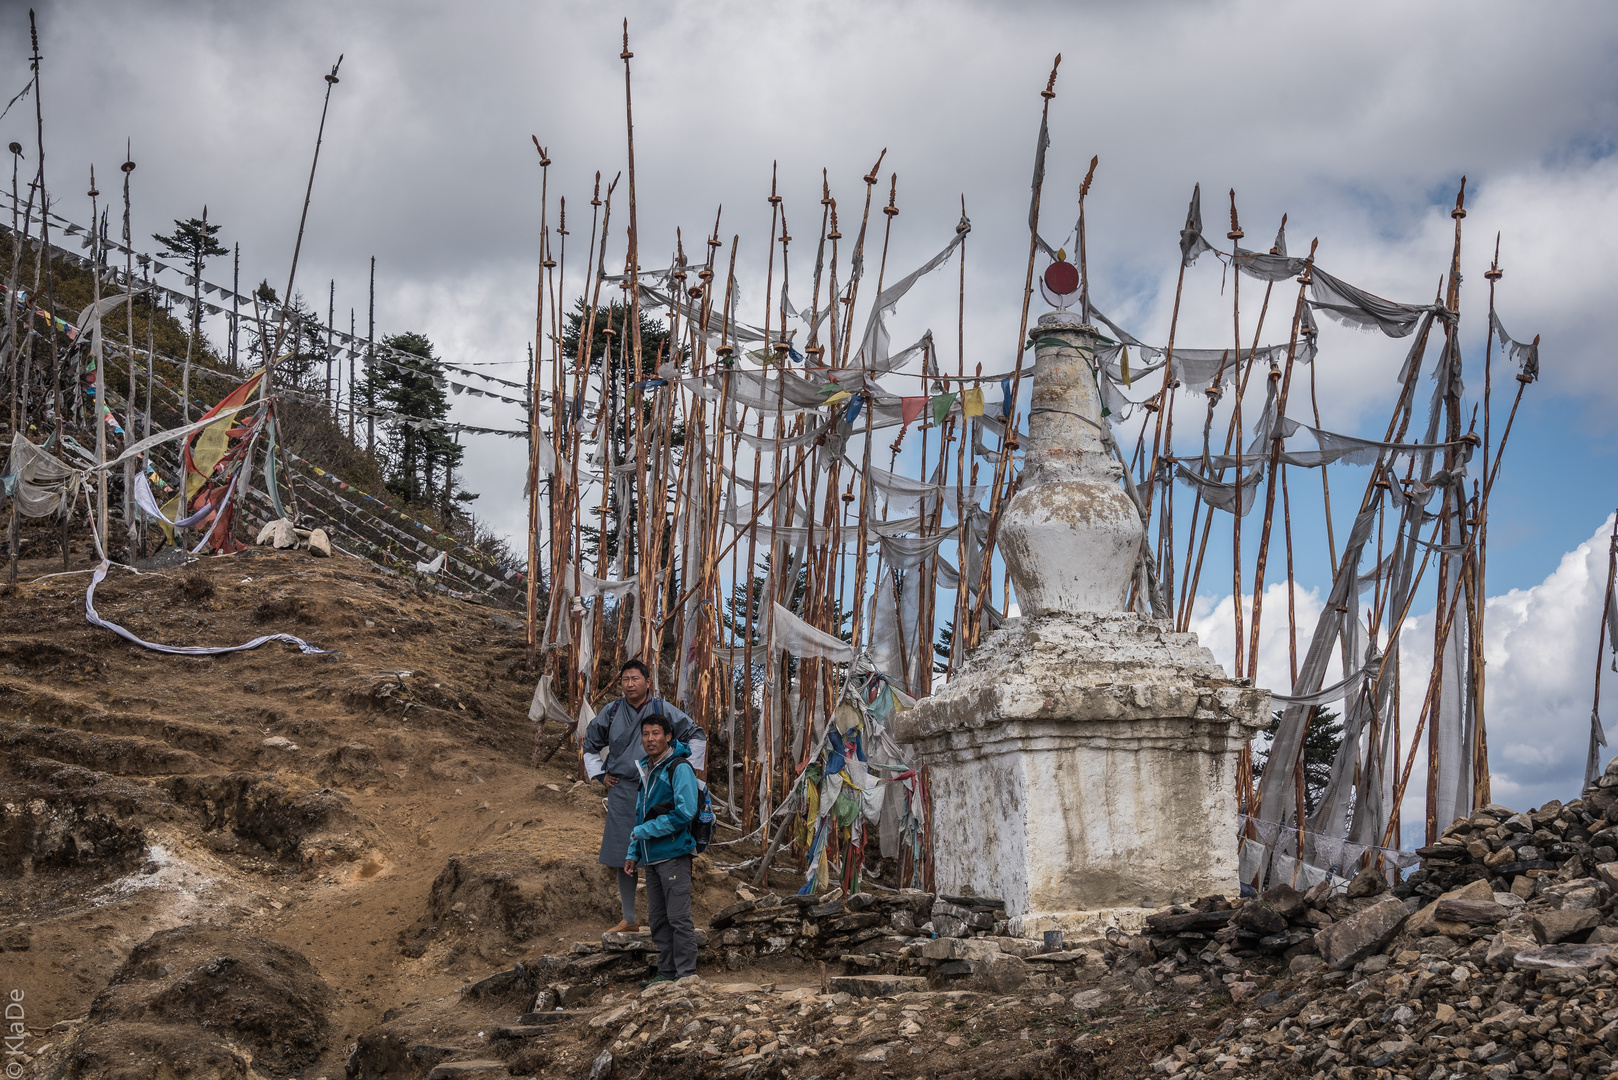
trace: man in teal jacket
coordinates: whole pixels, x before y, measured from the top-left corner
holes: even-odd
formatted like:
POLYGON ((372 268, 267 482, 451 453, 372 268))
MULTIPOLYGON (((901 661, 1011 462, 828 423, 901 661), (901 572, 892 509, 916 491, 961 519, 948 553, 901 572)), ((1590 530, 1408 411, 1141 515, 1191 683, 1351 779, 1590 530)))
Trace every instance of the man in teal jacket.
POLYGON ((670 721, 658 713, 642 718, 641 739, 646 756, 637 763, 640 785, 635 819, 625 859, 624 873, 634 876, 638 864, 645 866, 650 933, 658 948, 658 974, 645 984, 668 981, 697 973, 697 946, 691 910, 691 863, 696 844, 689 827, 698 810, 699 788, 687 745, 673 738, 670 721))

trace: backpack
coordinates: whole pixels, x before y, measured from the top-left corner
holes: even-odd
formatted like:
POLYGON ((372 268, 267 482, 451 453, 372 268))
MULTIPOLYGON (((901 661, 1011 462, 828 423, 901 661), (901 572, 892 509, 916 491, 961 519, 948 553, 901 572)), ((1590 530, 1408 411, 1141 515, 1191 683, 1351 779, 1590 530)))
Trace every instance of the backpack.
MULTIPOLYGON (((688 826, 695 845, 693 854, 700 854, 710 846, 715 830, 715 817, 708 785, 702 778, 696 777, 694 768, 686 758, 679 762, 691 767, 698 786, 697 809, 688 826)), ((673 801, 664 801, 648 807, 649 816, 656 817, 672 812, 674 805, 673 801)))

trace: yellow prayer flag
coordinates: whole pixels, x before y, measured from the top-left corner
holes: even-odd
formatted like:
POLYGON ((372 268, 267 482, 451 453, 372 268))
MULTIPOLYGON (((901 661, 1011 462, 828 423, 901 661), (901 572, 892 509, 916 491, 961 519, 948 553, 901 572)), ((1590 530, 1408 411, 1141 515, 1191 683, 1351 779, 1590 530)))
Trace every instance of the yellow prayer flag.
POLYGON ((981 388, 974 387, 964 390, 962 397, 962 413, 964 417, 984 416, 985 408, 984 396, 981 388))

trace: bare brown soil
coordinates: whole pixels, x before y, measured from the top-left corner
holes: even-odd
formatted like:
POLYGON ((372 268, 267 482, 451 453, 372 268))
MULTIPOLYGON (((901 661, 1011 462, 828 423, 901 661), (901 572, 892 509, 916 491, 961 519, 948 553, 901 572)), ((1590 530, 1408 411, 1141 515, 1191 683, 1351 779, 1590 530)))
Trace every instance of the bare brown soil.
MULTIPOLYGON (((23 562, 20 586, 0 596, 0 992, 23 992, 32 1076, 140 1080, 271 1077, 425 1077, 481 1046, 499 1063, 464 1080, 507 1075, 586 1076, 603 1048, 619 1045, 611 1076, 705 1076, 720 1065, 693 1053, 675 1061, 587 1023, 625 995, 625 984, 582 987, 577 1017, 545 1039, 501 1035, 532 1005, 534 982, 479 983, 502 971, 540 971, 617 920, 616 886, 597 858, 603 807, 598 788, 579 783, 570 747, 536 768, 521 628, 510 616, 417 588, 354 559, 259 549, 138 576, 116 568, 95 596, 100 614, 151 640, 174 644, 234 644, 267 632, 292 632, 335 654, 309 657, 282 643, 218 658, 178 658, 141 649, 85 622, 86 572, 59 575, 60 556, 23 562)), ((978 994, 921 1014, 920 1055, 862 1065, 858 1040, 828 1041, 823 1059, 761 1060, 733 1076, 1129 1076, 1168 1046, 1218 1025, 1230 1007, 1163 1014, 1155 1004, 1104 1017, 1031 995, 995 1002, 978 994)), ((704 971, 707 980, 820 991, 825 967, 780 956, 737 971, 704 971)), ((737 885, 706 856, 698 858, 697 922, 735 901, 737 885)), ((802 1039, 844 1033, 826 1013, 803 1021, 802 1039)))
MULTIPOLYGON (((104 1021, 91 1006, 143 940, 175 927, 226 927, 295 950, 330 988, 329 1033, 319 1054, 297 1065, 309 1075, 341 1075, 348 1045, 392 1008, 455 993, 472 976, 593 935, 616 920, 617 900, 609 869, 597 865, 602 801, 587 785, 575 790, 575 759, 566 747, 536 771, 521 632, 507 615, 423 591, 350 558, 258 550, 137 576, 116 568, 95 595, 98 612, 150 640, 171 644, 235 644, 267 632, 288 631, 336 654, 308 657, 281 643, 218 658, 172 657, 137 648, 84 621, 85 573, 26 580, 61 571, 56 558, 23 562, 19 587, 0 602, 0 987, 23 989, 37 1050, 54 1025, 88 1016, 90 1028, 104 1021)), ((697 901, 721 907, 735 895, 708 890, 697 901)))

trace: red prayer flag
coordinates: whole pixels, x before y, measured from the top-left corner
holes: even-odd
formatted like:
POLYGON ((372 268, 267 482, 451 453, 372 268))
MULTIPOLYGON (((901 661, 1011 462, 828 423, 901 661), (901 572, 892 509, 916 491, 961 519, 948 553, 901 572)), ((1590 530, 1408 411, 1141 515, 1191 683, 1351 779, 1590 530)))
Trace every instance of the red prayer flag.
POLYGON ((928 399, 925 395, 917 397, 902 397, 901 402, 902 424, 906 426, 917 419, 922 414, 926 407, 928 399))

